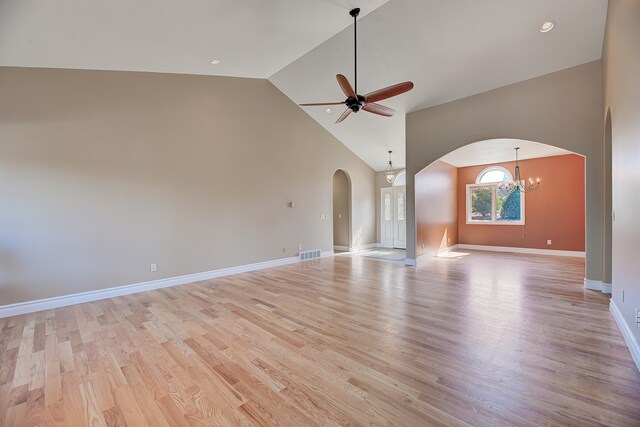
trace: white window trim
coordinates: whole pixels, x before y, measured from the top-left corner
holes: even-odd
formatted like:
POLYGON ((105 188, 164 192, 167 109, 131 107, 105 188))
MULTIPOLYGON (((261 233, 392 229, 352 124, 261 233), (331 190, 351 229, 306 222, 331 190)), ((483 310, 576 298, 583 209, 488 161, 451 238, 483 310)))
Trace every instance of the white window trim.
POLYGON ((517 221, 508 221, 504 220, 498 221, 496 218, 496 190, 500 183, 474 184, 466 184, 466 224, 471 225, 483 224, 486 225, 525 225, 525 193, 521 193, 520 197, 521 219, 517 221), (473 220, 471 218, 471 193, 473 188, 487 188, 488 186, 492 191, 492 216, 491 221, 473 220))

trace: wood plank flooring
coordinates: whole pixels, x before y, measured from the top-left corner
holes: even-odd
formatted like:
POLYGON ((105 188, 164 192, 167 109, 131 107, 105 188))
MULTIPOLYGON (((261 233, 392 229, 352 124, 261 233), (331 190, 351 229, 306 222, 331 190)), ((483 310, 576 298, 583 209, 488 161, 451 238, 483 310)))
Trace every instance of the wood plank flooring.
POLYGON ((281 426, 576 425, 640 425, 640 376, 608 310, 608 296, 583 289, 583 259, 475 252, 427 260, 414 269, 395 262, 347 256, 323 259, 0 320, 0 424, 4 426, 60 425, 123 426, 281 426))

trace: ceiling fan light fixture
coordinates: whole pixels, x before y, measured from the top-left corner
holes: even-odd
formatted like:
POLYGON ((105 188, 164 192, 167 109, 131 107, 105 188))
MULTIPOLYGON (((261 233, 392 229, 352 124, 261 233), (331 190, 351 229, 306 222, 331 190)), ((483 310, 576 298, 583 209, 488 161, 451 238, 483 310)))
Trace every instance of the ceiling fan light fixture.
POLYGON ((555 25, 555 22, 551 21, 546 21, 540 26, 539 31, 542 33, 547 33, 554 29, 555 25))
MULTIPOLYGON (((414 85, 409 81, 397 84, 362 95, 358 94, 357 75, 358 77, 357 60, 357 20, 360 10, 359 8, 354 8, 348 13, 353 17, 354 23, 354 86, 352 87, 347 78, 341 74, 336 75, 337 81, 342 91, 347 97, 344 101, 338 102, 310 103, 298 104, 301 106, 321 106, 325 107, 329 105, 345 105, 346 109, 335 122, 336 124, 340 123, 352 113, 357 113, 362 110, 382 116, 390 117, 396 112, 393 109, 376 103, 378 102, 399 95, 413 89, 414 85)), ((327 115, 332 111, 328 108, 324 108, 327 115)))

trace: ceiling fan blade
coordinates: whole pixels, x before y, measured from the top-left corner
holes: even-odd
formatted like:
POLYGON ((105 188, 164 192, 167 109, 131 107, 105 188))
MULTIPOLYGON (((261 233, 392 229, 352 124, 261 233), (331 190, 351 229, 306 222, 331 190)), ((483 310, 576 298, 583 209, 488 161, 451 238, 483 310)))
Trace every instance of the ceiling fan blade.
POLYGON ((376 114, 389 117, 393 115, 395 112, 395 110, 391 108, 379 104, 373 103, 368 103, 363 106, 362 109, 363 110, 376 114))
POLYGON ((357 96, 355 92, 348 81, 348 80, 344 75, 338 74, 337 73, 336 78, 341 88, 346 96, 349 97, 357 99, 357 96))
POLYGON ((311 103, 299 104, 299 106, 321 106, 338 105, 345 104, 345 102, 343 101, 341 102, 322 103, 311 103))
POLYGON ((368 93, 369 94, 364 95, 365 101, 368 103, 372 103, 393 97, 411 90, 414 86, 413 82, 407 81, 368 93))
POLYGON ((341 115, 337 120, 335 123, 337 124, 343 121, 352 111, 350 108, 347 108, 341 115))

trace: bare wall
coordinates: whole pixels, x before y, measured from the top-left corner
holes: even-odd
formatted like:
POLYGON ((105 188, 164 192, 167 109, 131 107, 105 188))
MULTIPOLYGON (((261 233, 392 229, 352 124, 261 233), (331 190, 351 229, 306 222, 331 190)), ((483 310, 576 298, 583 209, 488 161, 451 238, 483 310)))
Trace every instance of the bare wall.
POLYGON ((320 213, 331 213, 333 173, 344 168, 352 179, 352 244, 375 243, 375 212, 374 171, 266 80, 148 73, 12 68, 0 68, 0 301, 0 305, 153 280, 296 255, 299 243, 306 249, 332 250, 332 220, 320 220, 320 213), (149 272, 150 263, 158 263, 158 272, 149 272))
POLYGON ((458 244, 457 193, 457 168, 443 161, 436 161, 425 168, 415 176, 417 242, 416 255, 420 256, 436 252, 442 249, 458 244))
POLYGON ((449 152, 473 142, 497 138, 508 138, 521 139, 553 145, 586 156, 586 188, 587 232, 586 241, 587 263, 587 278, 599 281, 603 279, 603 225, 602 138, 603 130, 601 61, 589 63, 416 112, 407 115, 407 226, 407 257, 411 259, 416 257, 415 190, 414 175, 425 167, 449 152))
MULTIPOLYGON (((585 251, 585 187, 584 183, 585 165, 584 157, 576 155, 564 155, 519 161, 524 180, 530 177, 541 179, 541 188, 525 195, 525 225, 466 224, 466 185, 475 183, 479 173, 490 165, 464 167, 458 169, 458 235, 459 243, 464 244, 578 251, 585 251), (552 240, 552 245, 547 245, 547 240, 552 240)), ((514 173, 515 162, 495 163, 514 173)))
MULTIPOLYGON (((635 310, 640 307, 640 226, 638 222, 638 212, 640 212, 640 175, 639 171, 640 163, 640 2, 635 0, 610 0, 606 25, 603 54, 604 112, 610 111, 611 125, 611 138, 604 138, 611 141, 613 201, 612 205, 615 212, 615 220, 612 227, 612 275, 613 299, 638 342, 640 342, 640 330, 635 323, 635 310), (624 302, 622 295, 624 289, 624 302)), ((601 114, 600 121, 605 123, 605 114, 601 114)))

